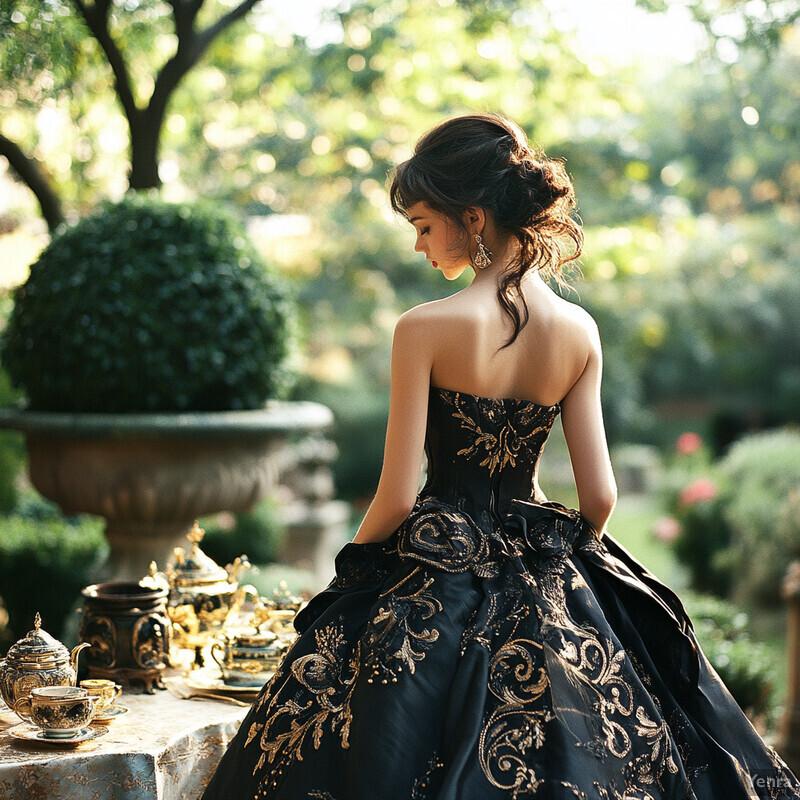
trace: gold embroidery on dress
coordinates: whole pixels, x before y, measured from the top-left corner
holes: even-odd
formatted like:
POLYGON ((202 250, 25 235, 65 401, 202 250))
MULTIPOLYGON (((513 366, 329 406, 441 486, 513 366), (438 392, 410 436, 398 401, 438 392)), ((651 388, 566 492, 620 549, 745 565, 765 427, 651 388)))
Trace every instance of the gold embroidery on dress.
POLYGON ((362 640, 367 651, 365 663, 372 671, 367 683, 371 683, 378 677, 382 683, 397 682, 397 673, 402 672, 404 667, 408 673, 415 674, 416 663, 423 660, 426 652, 439 638, 439 630, 424 624, 442 609, 441 603, 429 590, 435 581, 421 567, 417 567, 394 586, 381 595, 385 602, 371 621, 362 640))
POLYGON ((640 782, 646 784, 657 783, 662 786, 660 778, 665 770, 672 774, 678 774, 678 767, 673 756, 672 736, 665 720, 655 721, 648 717, 643 707, 639 706, 636 711, 636 732, 648 742, 650 747, 649 760, 640 759, 635 763, 639 770, 637 777, 640 782))
MULTIPOLYGON (((291 677, 304 689, 277 706, 281 688, 275 684, 275 694, 270 698, 271 691, 264 693, 258 706, 267 705, 264 725, 258 740, 262 752, 255 766, 254 774, 264 768, 267 763, 274 765, 265 780, 267 785, 273 787, 279 783, 286 766, 293 761, 303 761, 302 749, 309 734, 315 749, 319 747, 326 725, 333 734, 338 728, 341 747, 347 749, 351 720, 350 699, 359 673, 360 661, 360 647, 358 643, 347 659, 347 644, 341 624, 330 624, 315 631, 316 652, 299 657, 290 666, 291 677), (282 731, 277 728, 286 718, 289 723, 282 731)), ((258 732, 251 728, 246 747, 258 732)))
POLYGON ((435 795, 430 792, 436 792, 436 778, 445 765, 435 752, 428 763, 425 773, 419 778, 415 779, 412 788, 411 800, 435 800, 435 795))
POLYGON ((483 773, 493 786, 511 792, 511 797, 536 793, 542 782, 528 762, 527 753, 543 746, 545 739, 545 726, 553 717, 549 696, 550 683, 544 662, 542 645, 528 638, 515 636, 520 622, 530 615, 524 600, 523 581, 509 584, 498 601, 493 596, 489 616, 483 626, 472 625, 470 641, 482 644, 491 642, 506 622, 513 626, 505 642, 491 658, 489 666, 488 687, 492 696, 499 702, 483 723, 479 740, 479 760, 483 773))
POLYGON ((461 427, 473 434, 471 444, 457 452, 468 459, 475 457, 480 458, 480 466, 486 467, 491 475, 507 467, 514 467, 521 457, 533 464, 544 444, 554 420, 558 414, 559 406, 546 407, 531 403, 518 406, 513 415, 507 413, 503 401, 469 395, 477 404, 481 411, 497 430, 493 432, 483 429, 480 423, 469 414, 459 392, 452 395, 440 395, 444 401, 454 407, 453 417, 460 421, 461 427))
POLYGON ((447 572, 462 572, 469 569, 489 575, 493 571, 487 565, 489 557, 489 537, 476 526, 468 516, 457 509, 432 497, 428 497, 419 501, 416 507, 403 524, 400 530, 399 552, 402 557, 411 558, 447 572))

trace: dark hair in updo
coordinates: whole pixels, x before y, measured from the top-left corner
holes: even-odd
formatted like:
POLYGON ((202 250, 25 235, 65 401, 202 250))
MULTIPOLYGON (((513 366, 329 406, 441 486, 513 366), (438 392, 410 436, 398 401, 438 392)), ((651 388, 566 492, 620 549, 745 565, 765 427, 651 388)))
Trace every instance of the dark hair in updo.
POLYGON ((499 115, 458 116, 441 123, 420 138, 411 157, 395 169, 390 190, 391 205, 395 211, 407 216, 407 210, 421 200, 465 229, 463 214, 469 207, 479 207, 491 213, 497 226, 513 235, 521 245, 518 256, 503 276, 498 291, 499 302, 513 324, 514 332, 503 347, 512 344, 528 320, 529 314, 523 295, 518 291, 523 277, 528 270, 537 269, 545 276, 562 282, 561 271, 564 264, 578 258, 582 250, 583 234, 580 225, 572 216, 576 203, 572 182, 561 160, 551 159, 529 147, 524 131, 513 122, 499 115), (515 300, 515 295, 521 299, 522 314, 515 300))

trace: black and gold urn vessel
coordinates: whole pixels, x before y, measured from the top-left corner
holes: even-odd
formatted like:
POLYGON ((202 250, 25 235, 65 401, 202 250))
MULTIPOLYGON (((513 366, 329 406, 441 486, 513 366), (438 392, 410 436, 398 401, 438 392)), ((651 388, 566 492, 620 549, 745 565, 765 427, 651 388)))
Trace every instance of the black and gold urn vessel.
POLYGON ((146 692, 153 694, 156 687, 163 690, 162 674, 168 663, 170 640, 170 625, 166 608, 168 588, 151 587, 131 582, 105 582, 86 587, 83 591, 84 603, 79 638, 90 645, 85 662, 91 678, 108 678, 127 686, 142 684, 146 692))

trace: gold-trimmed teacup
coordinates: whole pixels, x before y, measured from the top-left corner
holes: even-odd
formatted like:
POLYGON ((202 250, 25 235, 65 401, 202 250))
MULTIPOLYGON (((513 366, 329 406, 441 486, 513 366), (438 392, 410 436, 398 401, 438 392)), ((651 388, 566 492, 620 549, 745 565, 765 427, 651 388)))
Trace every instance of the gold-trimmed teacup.
POLYGON ((85 679, 80 682, 80 687, 86 689, 89 695, 98 697, 95 707, 97 713, 111 706, 122 691, 122 687, 111 680, 107 679, 85 679))
POLYGON ((98 698, 89 694, 87 690, 81 687, 67 686, 49 686, 34 688, 28 697, 19 698, 14 705, 14 711, 24 720, 31 723, 42 730, 45 738, 70 738, 74 736, 91 721, 98 698))

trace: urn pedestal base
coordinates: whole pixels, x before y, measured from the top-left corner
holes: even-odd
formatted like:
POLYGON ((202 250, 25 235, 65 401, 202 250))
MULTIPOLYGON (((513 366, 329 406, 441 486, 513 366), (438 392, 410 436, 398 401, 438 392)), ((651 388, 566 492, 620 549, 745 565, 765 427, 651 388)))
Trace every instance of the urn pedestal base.
POLYGON ((162 690, 166 689, 163 680, 164 666, 148 669, 129 669, 125 668, 113 669, 105 669, 97 667, 89 667, 89 677, 94 678, 110 679, 126 688, 131 688, 140 683, 146 694, 155 694, 156 689, 162 690))

